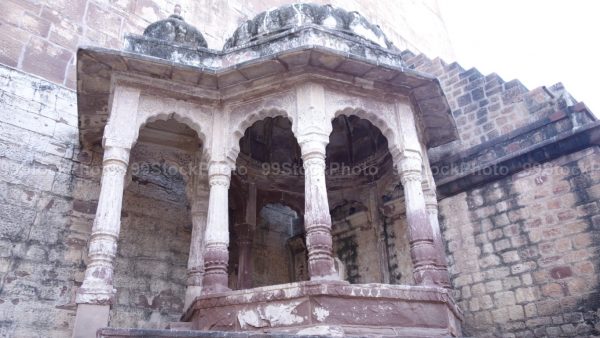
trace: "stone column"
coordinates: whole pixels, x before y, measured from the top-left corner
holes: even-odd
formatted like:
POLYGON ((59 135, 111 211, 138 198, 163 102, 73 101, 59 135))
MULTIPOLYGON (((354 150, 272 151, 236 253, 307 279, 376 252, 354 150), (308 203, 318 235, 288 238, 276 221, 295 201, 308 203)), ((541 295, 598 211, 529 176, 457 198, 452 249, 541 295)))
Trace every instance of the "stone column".
POLYGON ((334 265, 331 230, 331 220, 328 202, 325 178, 325 148, 328 141, 328 135, 318 134, 311 134, 304 138, 300 143, 305 174, 305 215, 304 215, 306 234, 306 241, 308 252, 309 275, 311 280, 338 280, 339 278, 334 265))
POLYGON ((375 239, 377 244, 379 262, 379 266, 381 282, 389 284, 390 283, 389 268, 389 257, 387 245, 385 241, 385 235, 383 232, 381 217, 379 215, 377 187, 376 182, 369 185, 369 193, 368 206, 370 217, 374 230, 375 239))
POLYGON ((236 226, 237 241, 239 253, 238 260, 238 275, 237 286, 239 290, 252 288, 253 281, 252 260, 251 251, 253 239, 253 230, 251 224, 244 223, 236 226))
POLYGON ((208 171, 210 191, 207 220, 204 262, 203 294, 208 294, 229 291, 228 284, 228 274, 227 270, 229 254, 228 250, 229 240, 229 225, 228 192, 232 166, 221 162, 210 162, 208 171))
POLYGON ((202 294, 202 285, 204 274, 204 251, 205 243, 204 241, 206 229, 208 205, 208 184, 203 177, 196 177, 194 182, 193 191, 190 195, 192 226, 192 230, 187 271, 187 286, 184 304, 184 312, 193 303, 194 299, 202 294))
POLYGON ((438 284, 449 289, 451 287, 450 283, 444 246, 439 224, 438 211, 438 205, 435 192, 430 189, 424 189, 425 195, 425 200, 427 212, 433 235, 433 241, 437 256, 436 263, 439 279, 438 284))
POLYGON ((408 151, 403 154, 399 161, 398 166, 399 172, 405 195, 406 214, 409 231, 409 238, 411 257, 414 267, 413 272, 415 283, 423 285, 433 285, 438 281, 436 265, 437 255, 434 243, 434 237, 427 212, 421 183, 422 179, 422 162, 420 154, 408 151))
POLYGON ((253 271, 252 258, 251 254, 254 231, 256 227, 257 203, 257 190, 255 182, 249 182, 248 187, 248 194, 245 209, 244 223, 240 224, 236 226, 236 233, 238 237, 238 247, 239 251, 238 264, 238 279, 237 283, 238 289, 248 289, 253 287, 253 271))
POLYGON ((117 242, 120 230, 120 221, 125 177, 129 160, 130 149, 111 145, 109 141, 105 143, 100 195, 90 238, 88 256, 89 261, 85 273, 83 284, 79 289, 76 298, 78 304, 73 337, 85 337, 92 332, 95 336, 95 329, 108 325, 108 313, 116 291, 113 287, 114 261, 117 250, 117 242))

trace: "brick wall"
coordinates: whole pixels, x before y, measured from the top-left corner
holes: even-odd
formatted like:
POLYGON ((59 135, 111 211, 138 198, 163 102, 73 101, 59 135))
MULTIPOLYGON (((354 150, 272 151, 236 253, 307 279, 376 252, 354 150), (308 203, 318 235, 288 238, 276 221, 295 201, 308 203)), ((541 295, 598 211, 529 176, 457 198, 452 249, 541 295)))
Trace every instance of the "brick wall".
MULTIPOLYGON (((72 89, 76 88, 75 53, 78 46, 97 46, 118 49, 122 48, 124 35, 128 33, 141 34, 146 26, 171 14, 176 3, 181 4, 184 18, 199 29, 205 36, 211 49, 221 49, 225 41, 244 20, 248 20, 260 12, 293 1, 287 0, 228 1, 214 0, 126 0, 114 1, 92 0, 54 0, 50 1, 22 0, 2 0, 0 4, 0 10, 3 14, 0 21, 0 63, 44 78, 54 83, 64 85, 72 89)), ((322 1, 317 2, 335 4, 351 10, 357 10, 374 22, 379 23, 392 40, 402 49, 408 48, 416 52, 452 57, 452 50, 435 0, 413 3, 393 1, 379 1, 367 4, 357 0, 322 1)))
POLYGON ((446 243, 453 282, 459 304, 465 311, 465 333, 480 337, 499 335, 506 336, 587 336, 600 333, 600 289, 598 283, 600 240, 599 214, 600 180, 600 148, 589 148, 583 151, 566 156, 537 168, 532 168, 483 187, 470 190, 442 200, 440 205, 443 233, 446 243))

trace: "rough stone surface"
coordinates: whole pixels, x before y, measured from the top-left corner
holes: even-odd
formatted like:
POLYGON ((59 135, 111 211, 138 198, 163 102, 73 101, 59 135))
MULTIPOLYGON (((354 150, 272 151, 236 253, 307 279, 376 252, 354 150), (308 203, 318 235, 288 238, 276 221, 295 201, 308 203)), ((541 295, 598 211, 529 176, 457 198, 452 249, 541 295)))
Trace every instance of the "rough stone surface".
POLYGON ((118 294, 115 306, 112 311, 111 327, 163 328, 170 322, 177 321, 183 310, 187 262, 190 244, 191 219, 184 180, 174 168, 175 164, 183 166, 192 159, 189 154, 151 147, 139 143, 132 151, 132 166, 142 168, 132 175, 131 181, 125 190, 117 257, 115 264, 115 284, 118 294), (173 158, 180 163, 172 163, 173 158))

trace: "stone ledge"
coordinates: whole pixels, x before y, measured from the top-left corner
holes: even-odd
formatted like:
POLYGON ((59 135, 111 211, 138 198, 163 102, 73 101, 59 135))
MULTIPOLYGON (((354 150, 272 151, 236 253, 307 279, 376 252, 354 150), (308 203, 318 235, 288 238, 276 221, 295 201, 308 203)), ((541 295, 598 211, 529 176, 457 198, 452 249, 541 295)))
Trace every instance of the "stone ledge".
MULTIPOLYGON (((273 338, 282 337, 295 337, 296 335, 282 333, 270 334, 250 332, 232 332, 214 331, 180 330, 158 329, 147 329, 125 328, 103 328, 98 330, 97 335, 98 338, 116 338, 135 337, 158 338, 173 338, 182 337, 189 338, 196 337, 225 338, 250 338, 269 337, 273 338)), ((313 335, 305 337, 327 337, 325 336, 313 335)))
MULTIPOLYGON (((367 334, 364 330, 351 328, 344 331, 338 327, 326 326, 313 326, 303 330, 304 333, 268 332, 236 332, 214 331, 201 331, 195 330, 177 331, 166 329, 146 329, 124 328, 103 328, 98 330, 97 335, 98 338, 124 338, 133 337, 156 338, 252 338, 281 338, 296 337, 300 336, 308 338, 314 338, 338 336, 355 337, 363 337, 367 334)), ((412 338, 421 337, 447 337, 446 332, 442 330, 430 329, 407 328, 385 332, 379 332, 379 336, 412 338)))
POLYGON ((600 136, 600 121, 589 122, 585 127, 571 128, 569 118, 565 118, 533 129, 512 138, 497 140, 497 145, 454 161, 442 161, 432 164, 432 169, 441 172, 445 170, 451 171, 455 169, 460 172, 456 175, 434 175, 438 185, 438 195, 448 197, 469 189, 513 174, 530 166, 543 163, 557 158, 562 155, 572 153, 599 144, 600 136), (496 153, 495 159, 486 163, 486 159, 492 151, 496 153), (513 144, 527 145, 520 149, 510 149, 513 144), (546 140, 539 141, 537 135, 541 135, 546 140), (461 171, 461 168, 470 168, 470 170, 461 171))

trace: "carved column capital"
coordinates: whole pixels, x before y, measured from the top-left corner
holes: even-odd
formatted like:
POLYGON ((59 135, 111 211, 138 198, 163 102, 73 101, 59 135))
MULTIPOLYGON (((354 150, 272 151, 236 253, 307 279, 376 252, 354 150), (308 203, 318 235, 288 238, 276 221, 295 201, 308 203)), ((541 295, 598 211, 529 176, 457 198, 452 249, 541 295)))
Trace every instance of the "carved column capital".
POLYGON ((105 146, 103 158, 103 169, 102 174, 103 180, 108 180, 107 176, 111 176, 124 177, 127 172, 128 162, 129 164, 130 149, 128 148, 113 146, 105 146))
POLYGON ((216 185, 225 186, 228 190, 231 176, 232 167, 227 163, 215 162, 209 163, 208 172, 208 182, 211 187, 216 185))
POLYGON ((326 155, 326 147, 329 141, 329 136, 324 133, 315 133, 317 132, 303 135, 298 137, 299 144, 301 149, 301 155, 304 162, 309 161, 313 159, 324 160, 326 155))
POLYGON ((408 182, 418 182, 420 185, 423 179, 422 174, 422 159, 420 153, 407 151, 397 162, 397 169, 399 173, 402 184, 404 185, 408 182))

